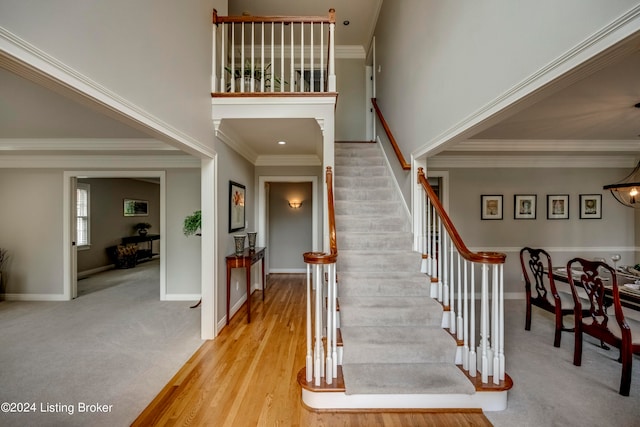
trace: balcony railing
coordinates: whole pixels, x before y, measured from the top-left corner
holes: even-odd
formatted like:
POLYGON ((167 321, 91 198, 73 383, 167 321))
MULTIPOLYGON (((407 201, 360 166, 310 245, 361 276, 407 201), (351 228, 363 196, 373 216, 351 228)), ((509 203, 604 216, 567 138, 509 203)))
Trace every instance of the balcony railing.
POLYGON ((335 9, 330 9, 327 17, 235 16, 219 17, 214 9, 213 19, 212 94, 279 94, 336 92, 334 49, 335 9))

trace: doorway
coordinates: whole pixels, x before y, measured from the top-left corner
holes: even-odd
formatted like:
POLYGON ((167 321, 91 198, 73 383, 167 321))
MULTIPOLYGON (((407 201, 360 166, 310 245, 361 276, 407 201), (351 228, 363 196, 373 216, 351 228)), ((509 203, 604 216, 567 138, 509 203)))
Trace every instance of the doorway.
MULTIPOLYGON (((64 297, 69 300, 77 297, 78 293, 77 284, 78 247, 75 243, 76 239, 77 225, 75 189, 78 179, 109 178, 122 178, 149 179, 158 182, 159 190, 158 233, 162 236, 166 236, 165 213, 165 171, 64 171, 63 217, 63 259, 64 297)), ((166 300, 166 249, 164 239, 159 239, 160 277, 160 300, 166 300)), ((121 208, 118 203, 117 210, 121 208)))

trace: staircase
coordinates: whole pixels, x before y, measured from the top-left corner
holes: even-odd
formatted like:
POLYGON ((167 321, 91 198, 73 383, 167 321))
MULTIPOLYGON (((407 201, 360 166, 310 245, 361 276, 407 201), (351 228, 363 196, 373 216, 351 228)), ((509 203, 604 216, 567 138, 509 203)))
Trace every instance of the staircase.
POLYGON ((340 328, 343 344, 341 361, 344 391, 313 393, 303 391, 303 399, 308 406, 315 408, 479 408, 486 410, 498 410, 506 408, 506 393, 476 393, 476 386, 455 363, 457 342, 442 326, 443 306, 431 297, 431 282, 429 277, 420 272, 421 255, 412 250, 412 235, 409 215, 395 185, 380 147, 376 144, 354 143, 336 143, 334 183, 336 226, 339 252, 337 267, 340 328))

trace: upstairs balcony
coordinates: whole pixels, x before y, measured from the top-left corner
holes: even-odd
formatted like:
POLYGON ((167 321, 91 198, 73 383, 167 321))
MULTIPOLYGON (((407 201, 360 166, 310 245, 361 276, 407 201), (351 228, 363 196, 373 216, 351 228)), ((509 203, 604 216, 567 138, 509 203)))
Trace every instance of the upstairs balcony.
POLYGON ((304 96, 335 95, 336 90, 334 33, 335 29, 335 9, 330 9, 327 16, 304 16, 300 17, 268 16, 219 16, 214 9, 213 16, 212 97, 273 96, 304 96))

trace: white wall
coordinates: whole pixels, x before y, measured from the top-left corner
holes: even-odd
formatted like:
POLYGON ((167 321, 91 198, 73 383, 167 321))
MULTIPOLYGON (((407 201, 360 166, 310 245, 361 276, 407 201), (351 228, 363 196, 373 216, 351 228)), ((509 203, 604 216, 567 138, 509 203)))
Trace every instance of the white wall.
POLYGON ((72 0, 33 3, 16 0, 3 0, 0 4, 0 26, 76 71, 116 94, 182 134, 205 145, 212 146, 210 89, 211 57, 212 10, 215 6, 220 13, 226 13, 227 0, 198 0, 183 2, 164 0, 142 0, 134 2, 119 0, 104 2, 80 2, 72 0))

